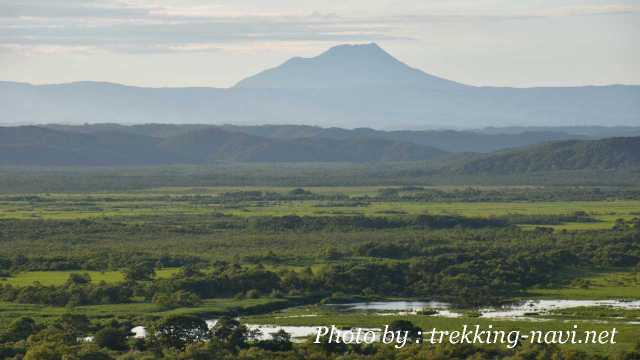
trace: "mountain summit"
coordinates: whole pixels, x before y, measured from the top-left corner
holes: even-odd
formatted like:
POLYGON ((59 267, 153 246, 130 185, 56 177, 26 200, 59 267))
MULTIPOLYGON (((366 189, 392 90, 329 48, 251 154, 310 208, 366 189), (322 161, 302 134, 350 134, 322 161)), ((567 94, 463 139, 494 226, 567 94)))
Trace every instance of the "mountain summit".
POLYGON ((0 81, 0 108, 3 112, 0 123, 90 123, 111 122, 134 123, 203 123, 262 124, 301 124, 352 128, 361 127, 396 129, 419 128, 474 128, 490 126, 624 125, 635 126, 640 122, 640 86, 602 86, 535 88, 506 88, 469 86, 433 76, 404 64, 372 42, 368 44, 336 46, 312 58, 292 58, 281 65, 240 81, 235 87, 228 89, 204 88, 146 88, 91 82, 51 85, 33 85, 0 81))
POLYGON ((276 89, 303 89, 368 88, 372 86, 406 86, 415 88, 438 89, 460 87, 464 85, 430 75, 420 70, 412 68, 398 60, 374 43, 353 45, 340 45, 332 48, 315 57, 310 58, 294 57, 278 67, 266 70, 243 80, 236 84, 235 88, 276 89))

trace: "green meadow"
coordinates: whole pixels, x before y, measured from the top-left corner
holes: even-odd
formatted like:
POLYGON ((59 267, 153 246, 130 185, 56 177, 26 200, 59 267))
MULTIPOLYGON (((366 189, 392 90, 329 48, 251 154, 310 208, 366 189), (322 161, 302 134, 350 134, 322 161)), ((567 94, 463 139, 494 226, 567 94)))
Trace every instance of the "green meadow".
POLYGON ((606 330, 616 327, 620 332, 618 345, 585 345, 579 348, 600 355, 632 350, 640 334, 640 311, 600 307, 565 309, 527 319, 495 320, 477 317, 479 309, 520 300, 640 300, 640 280, 637 265, 640 254, 637 238, 640 197, 637 189, 615 188, 451 186, 395 187, 171 187, 115 192, 0 194, 0 317, 0 334, 13 320, 26 316, 43 325, 53 324, 66 314, 82 314, 95 323, 128 320, 135 324, 145 324, 175 315, 195 315, 206 320, 224 315, 239 316, 242 323, 299 326, 381 327, 395 320, 407 320, 424 329, 435 327, 453 331, 465 324, 493 325, 497 330, 567 330, 574 322, 591 330, 606 330), (337 301, 398 300, 444 300, 464 316, 457 318, 421 315, 331 311, 320 304, 337 301), (88 274, 89 281, 71 274, 88 274))
MULTIPOLYGON (((52 193, 0 197, 0 220, 39 220, 121 219, 132 222, 134 218, 209 215, 245 217, 276 216, 296 215, 301 216, 329 216, 352 215, 376 216, 433 214, 488 218, 515 215, 567 215, 579 211, 584 212, 597 221, 586 223, 565 223, 548 225, 558 230, 593 230, 610 228, 617 219, 629 220, 640 214, 640 200, 615 199, 595 201, 473 201, 408 201, 400 199, 390 200, 375 198, 383 188, 377 187, 310 187, 304 189, 321 196, 341 194, 353 200, 355 204, 343 201, 319 200, 261 201, 224 202, 219 199, 220 195, 230 192, 260 192, 282 194, 292 191, 291 187, 254 187, 244 188, 224 187, 220 188, 161 188, 143 191, 118 193, 52 193)), ((460 191, 459 187, 434 187, 438 191, 460 191)), ((500 191, 498 187, 478 187, 485 191, 500 191)), ((526 193, 527 187, 510 188, 526 193)), ((524 228, 532 228, 536 225, 520 224, 524 228)))
MULTIPOLYGON (((26 286, 38 283, 44 286, 59 286, 64 284, 68 279, 70 274, 77 273, 88 274, 91 278, 92 282, 98 283, 103 281, 107 283, 116 283, 124 281, 124 274, 120 271, 86 271, 80 270, 78 271, 29 271, 19 272, 9 277, 0 278, 0 284, 9 284, 15 286, 26 286)), ((156 269, 156 278, 168 278, 177 272, 176 268, 156 269)))
POLYGON ((616 270, 581 274, 578 278, 573 274, 574 279, 564 286, 553 288, 544 288, 532 289, 528 292, 528 296, 535 298, 560 299, 575 299, 579 300, 584 299, 592 300, 615 299, 640 299, 640 274, 634 270, 630 269, 626 271, 616 270))

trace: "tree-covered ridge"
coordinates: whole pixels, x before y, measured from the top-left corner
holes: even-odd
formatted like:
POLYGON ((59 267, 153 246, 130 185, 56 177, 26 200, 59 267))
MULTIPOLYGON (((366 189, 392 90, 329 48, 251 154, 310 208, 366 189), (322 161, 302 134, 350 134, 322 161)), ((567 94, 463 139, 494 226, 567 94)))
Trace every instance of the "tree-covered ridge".
POLYGON ((160 124, 156 123, 132 125, 124 125, 113 123, 98 123, 96 124, 72 125, 51 124, 41 125, 51 129, 83 133, 112 132, 123 132, 154 137, 165 138, 200 130, 213 128, 267 138, 287 140, 305 138, 345 139, 352 138, 373 138, 431 146, 453 153, 464 153, 473 152, 486 153, 503 149, 522 147, 552 141, 575 139, 596 139, 620 136, 640 136, 640 127, 505 127, 469 130, 380 130, 367 127, 350 129, 338 127, 324 127, 304 125, 246 125, 168 124, 160 124))
POLYGON ((512 173, 566 170, 598 169, 605 170, 628 168, 636 168, 640 166, 640 137, 617 137, 598 140, 585 141, 575 140, 553 142, 521 149, 506 151, 464 163, 458 170, 467 173, 512 173))
MULTIPOLYGON (((80 129, 68 127, 49 128, 32 126, 0 128, 0 165, 19 166, 75 166, 188 165, 201 165, 220 166, 224 164, 280 163, 293 164, 315 163, 324 172, 340 172, 346 169, 323 164, 360 164, 368 167, 359 171, 379 173, 398 182, 404 176, 433 178, 453 176, 484 174, 495 177, 507 175, 516 176, 523 173, 546 173, 564 171, 598 171, 602 170, 623 171, 634 170, 640 167, 640 137, 620 137, 595 140, 577 140, 555 141, 523 148, 496 152, 489 155, 469 154, 448 155, 410 134, 404 136, 399 134, 381 137, 379 132, 362 131, 353 133, 327 129, 328 137, 315 136, 291 137, 276 135, 254 135, 248 129, 240 130, 236 127, 186 127, 183 132, 172 128, 148 126, 139 128, 105 126, 80 129), (375 164, 394 163, 397 169, 386 168, 375 169, 375 164)), ((293 176, 298 180, 303 176, 296 172, 293 176)), ((276 171, 277 176, 283 176, 284 172, 276 171)), ((322 181, 314 177, 313 182, 322 181)), ((351 169, 354 176, 357 170, 351 169)), ((308 167, 304 171, 314 170, 308 167)))
POLYGON ((441 150, 424 145, 374 138, 328 139, 324 138, 272 139, 214 128, 200 129, 166 138, 160 138, 126 132, 103 131, 89 134, 80 132, 56 130, 33 126, 0 128, 0 165, 22 166, 27 165, 56 166, 112 166, 186 164, 212 164, 219 161, 234 162, 356 162, 409 161, 425 160, 446 153, 441 150))

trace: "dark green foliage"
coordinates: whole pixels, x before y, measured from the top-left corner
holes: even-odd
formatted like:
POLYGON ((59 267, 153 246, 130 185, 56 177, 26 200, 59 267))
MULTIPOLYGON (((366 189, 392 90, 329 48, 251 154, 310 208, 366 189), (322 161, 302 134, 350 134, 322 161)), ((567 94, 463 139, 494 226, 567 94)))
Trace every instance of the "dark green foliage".
POLYGON ((129 331, 125 330, 121 328, 111 327, 105 327, 95 333, 94 340, 95 344, 100 347, 112 350, 121 351, 128 349, 127 337, 129 336, 129 331))
POLYGON ((560 170, 637 168, 640 164, 640 137, 624 137, 598 140, 582 141, 576 140, 550 143, 527 148, 514 150, 489 156, 481 159, 468 161, 461 166, 461 171, 467 173, 515 173, 560 170))
POLYGON ((278 140, 223 130, 219 128, 205 128, 165 138, 160 138, 124 132, 99 132, 90 134, 31 126, 9 128, 0 127, 0 165, 83 166, 111 166, 173 164, 210 164, 219 161, 256 162, 357 162, 380 161, 409 161, 424 160, 446 153, 441 150, 425 145, 373 138, 342 139, 311 138, 278 140))
POLYGON ((169 309, 173 308, 186 307, 192 307, 201 304, 201 299, 195 294, 184 290, 180 290, 175 292, 169 293, 158 293, 153 296, 152 302, 161 306, 169 309))
POLYGON ((206 340, 210 338, 210 333, 207 325, 204 320, 194 316, 184 315, 174 315, 158 321, 153 327, 151 331, 157 339, 160 344, 164 346, 180 349, 184 349, 188 344, 206 340))
POLYGON ((136 263, 124 269, 124 274, 125 280, 130 281, 134 281, 151 280, 155 275, 155 264, 149 261, 145 261, 136 263))
POLYGON ((0 300, 28 304, 40 304, 60 306, 73 305, 71 306, 106 304, 126 303, 130 301, 133 294, 132 288, 125 284, 109 284, 101 283, 99 284, 68 285, 62 286, 45 286, 37 284, 21 287, 15 287, 9 284, 0 285, 0 300))
POLYGON ((229 349, 235 349, 245 347, 248 341, 253 340, 257 334, 251 331, 237 320, 227 316, 224 316, 218 319, 218 320, 211 330, 212 340, 220 344, 229 349))
POLYGON ((71 287, 69 286, 80 285, 85 285, 91 283, 91 278, 89 274, 85 273, 82 274, 78 273, 73 273, 69 275, 69 279, 67 281, 65 285, 71 287))
POLYGON ((422 329, 416 326, 408 320, 404 320, 398 319, 400 320, 395 320, 389 324, 389 330, 395 332, 399 332, 403 334, 406 333, 408 338, 412 341, 422 338, 422 329))
MULTIPOLYGON (((277 164, 247 163, 216 163, 209 166, 182 165, 168 166, 147 166, 139 168, 92 168, 75 167, 53 168, 31 167, 0 167, 0 192, 10 193, 119 191, 145 189, 169 186, 367 186, 388 186, 424 184, 437 185, 507 185, 600 186, 636 186, 640 181, 640 172, 635 168, 603 171, 599 169, 569 170, 557 170, 531 173, 485 174, 473 174, 448 171, 449 166, 471 160, 466 157, 458 160, 435 159, 430 162, 336 163, 281 163, 277 164)), ((576 199, 577 195, 573 194, 572 199, 576 199)))
POLYGON ((253 219, 250 224, 252 228, 262 231, 282 231, 289 230, 306 231, 335 230, 382 229, 405 228, 409 227, 425 229, 468 228, 499 227, 506 226, 506 222, 496 219, 473 218, 445 215, 421 215, 414 217, 400 217, 396 218, 384 217, 350 216, 321 216, 317 217, 289 215, 280 217, 261 217, 253 219))
POLYGON ((38 329, 37 325, 33 319, 25 317, 21 317, 11 322, 6 330, 2 333, 0 333, 0 343, 5 342, 13 342, 22 340, 26 340, 29 336, 35 333, 38 329))
POLYGON ((263 349, 271 351, 277 351, 281 352, 286 351, 290 351, 293 347, 291 340, 291 335, 282 329, 277 332, 270 334, 272 339, 260 341, 255 345, 263 349))

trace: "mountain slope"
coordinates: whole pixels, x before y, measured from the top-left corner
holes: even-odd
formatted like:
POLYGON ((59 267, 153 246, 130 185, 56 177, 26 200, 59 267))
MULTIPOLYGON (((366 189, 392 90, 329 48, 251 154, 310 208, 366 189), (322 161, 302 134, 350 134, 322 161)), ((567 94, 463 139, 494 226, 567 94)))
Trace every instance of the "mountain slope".
POLYGON ((22 127, 0 127, 0 165, 83 166, 132 165, 156 165, 182 162, 186 160, 173 153, 163 151, 153 138, 120 132, 106 132, 91 134, 83 134, 59 131, 32 126, 22 127))
POLYGON ((620 137, 588 141, 575 140, 555 142, 514 150, 501 152, 478 159, 468 161, 456 170, 466 173, 493 173, 497 174, 563 170, 580 170, 584 169, 599 170, 633 168, 640 168, 640 137, 620 137))
POLYGON ((112 129, 90 133, 56 130, 31 126, 18 127, 0 127, 0 165, 79 166, 158 165, 167 164, 208 164, 219 161, 240 162, 365 162, 426 160, 445 153, 440 150, 426 146, 376 139, 330 139, 308 138, 281 140, 272 139, 214 128, 199 129, 178 135, 162 138, 116 131, 112 129))
POLYGON ((238 88, 269 89, 332 89, 367 88, 371 86, 398 86, 429 89, 448 89, 461 88, 466 86, 427 74, 420 70, 412 68, 401 62, 383 50, 375 43, 362 45, 342 45, 334 47, 315 57, 309 58, 296 57, 275 68, 269 69, 241 81, 234 86, 238 88))
MULTIPOLYGON (((184 134, 194 131, 212 128, 218 128, 222 130, 273 139, 288 140, 304 138, 316 138, 340 140, 349 139, 378 139, 434 147, 451 153, 470 152, 486 153, 503 149, 520 147, 552 141, 574 139, 587 139, 587 136, 563 132, 552 128, 522 129, 518 132, 508 133, 502 133, 497 129, 492 129, 496 133, 491 132, 442 130, 420 131, 384 131, 367 128, 346 129, 340 128, 327 128, 299 125, 272 125, 250 126, 223 125, 219 126, 190 124, 183 125, 171 124, 148 124, 127 126, 108 124, 62 125, 52 124, 44 126, 55 130, 85 133, 92 133, 110 131, 123 132, 154 137, 165 138, 184 134)), ((601 128, 599 132, 610 135, 597 138, 618 136, 640 132, 640 128, 601 128)))
POLYGON ((163 148, 187 156, 191 156, 196 162, 227 161, 252 162, 363 162, 390 161, 406 161, 425 160, 445 154, 444 151, 431 147, 379 139, 353 138, 340 140, 319 138, 272 139, 238 132, 231 132, 216 128, 210 128, 168 138, 162 141, 163 148))
POLYGON ((227 126, 221 128, 259 136, 281 139, 287 139, 303 137, 314 137, 332 139, 362 138, 379 139, 402 142, 408 142, 419 145, 430 146, 452 153, 474 152, 487 153, 503 149, 520 147, 557 140, 580 139, 587 137, 549 130, 527 131, 511 134, 485 134, 472 131, 439 130, 421 131, 384 131, 367 128, 346 129, 340 128, 326 128, 288 125, 260 126, 227 126))
POLYGON ((126 123, 170 123, 195 124, 230 123, 236 125, 275 124, 296 124, 348 128, 367 127, 380 129, 477 128, 491 126, 586 126, 590 125, 633 126, 640 123, 640 86, 598 86, 543 88, 508 88, 467 86, 433 76, 407 66, 374 44, 335 47, 316 57, 306 59, 295 58, 278 67, 245 79, 230 89, 200 88, 144 88, 105 83, 87 82, 53 85, 33 85, 0 81, 0 124, 69 123, 74 124, 111 122, 126 123))

